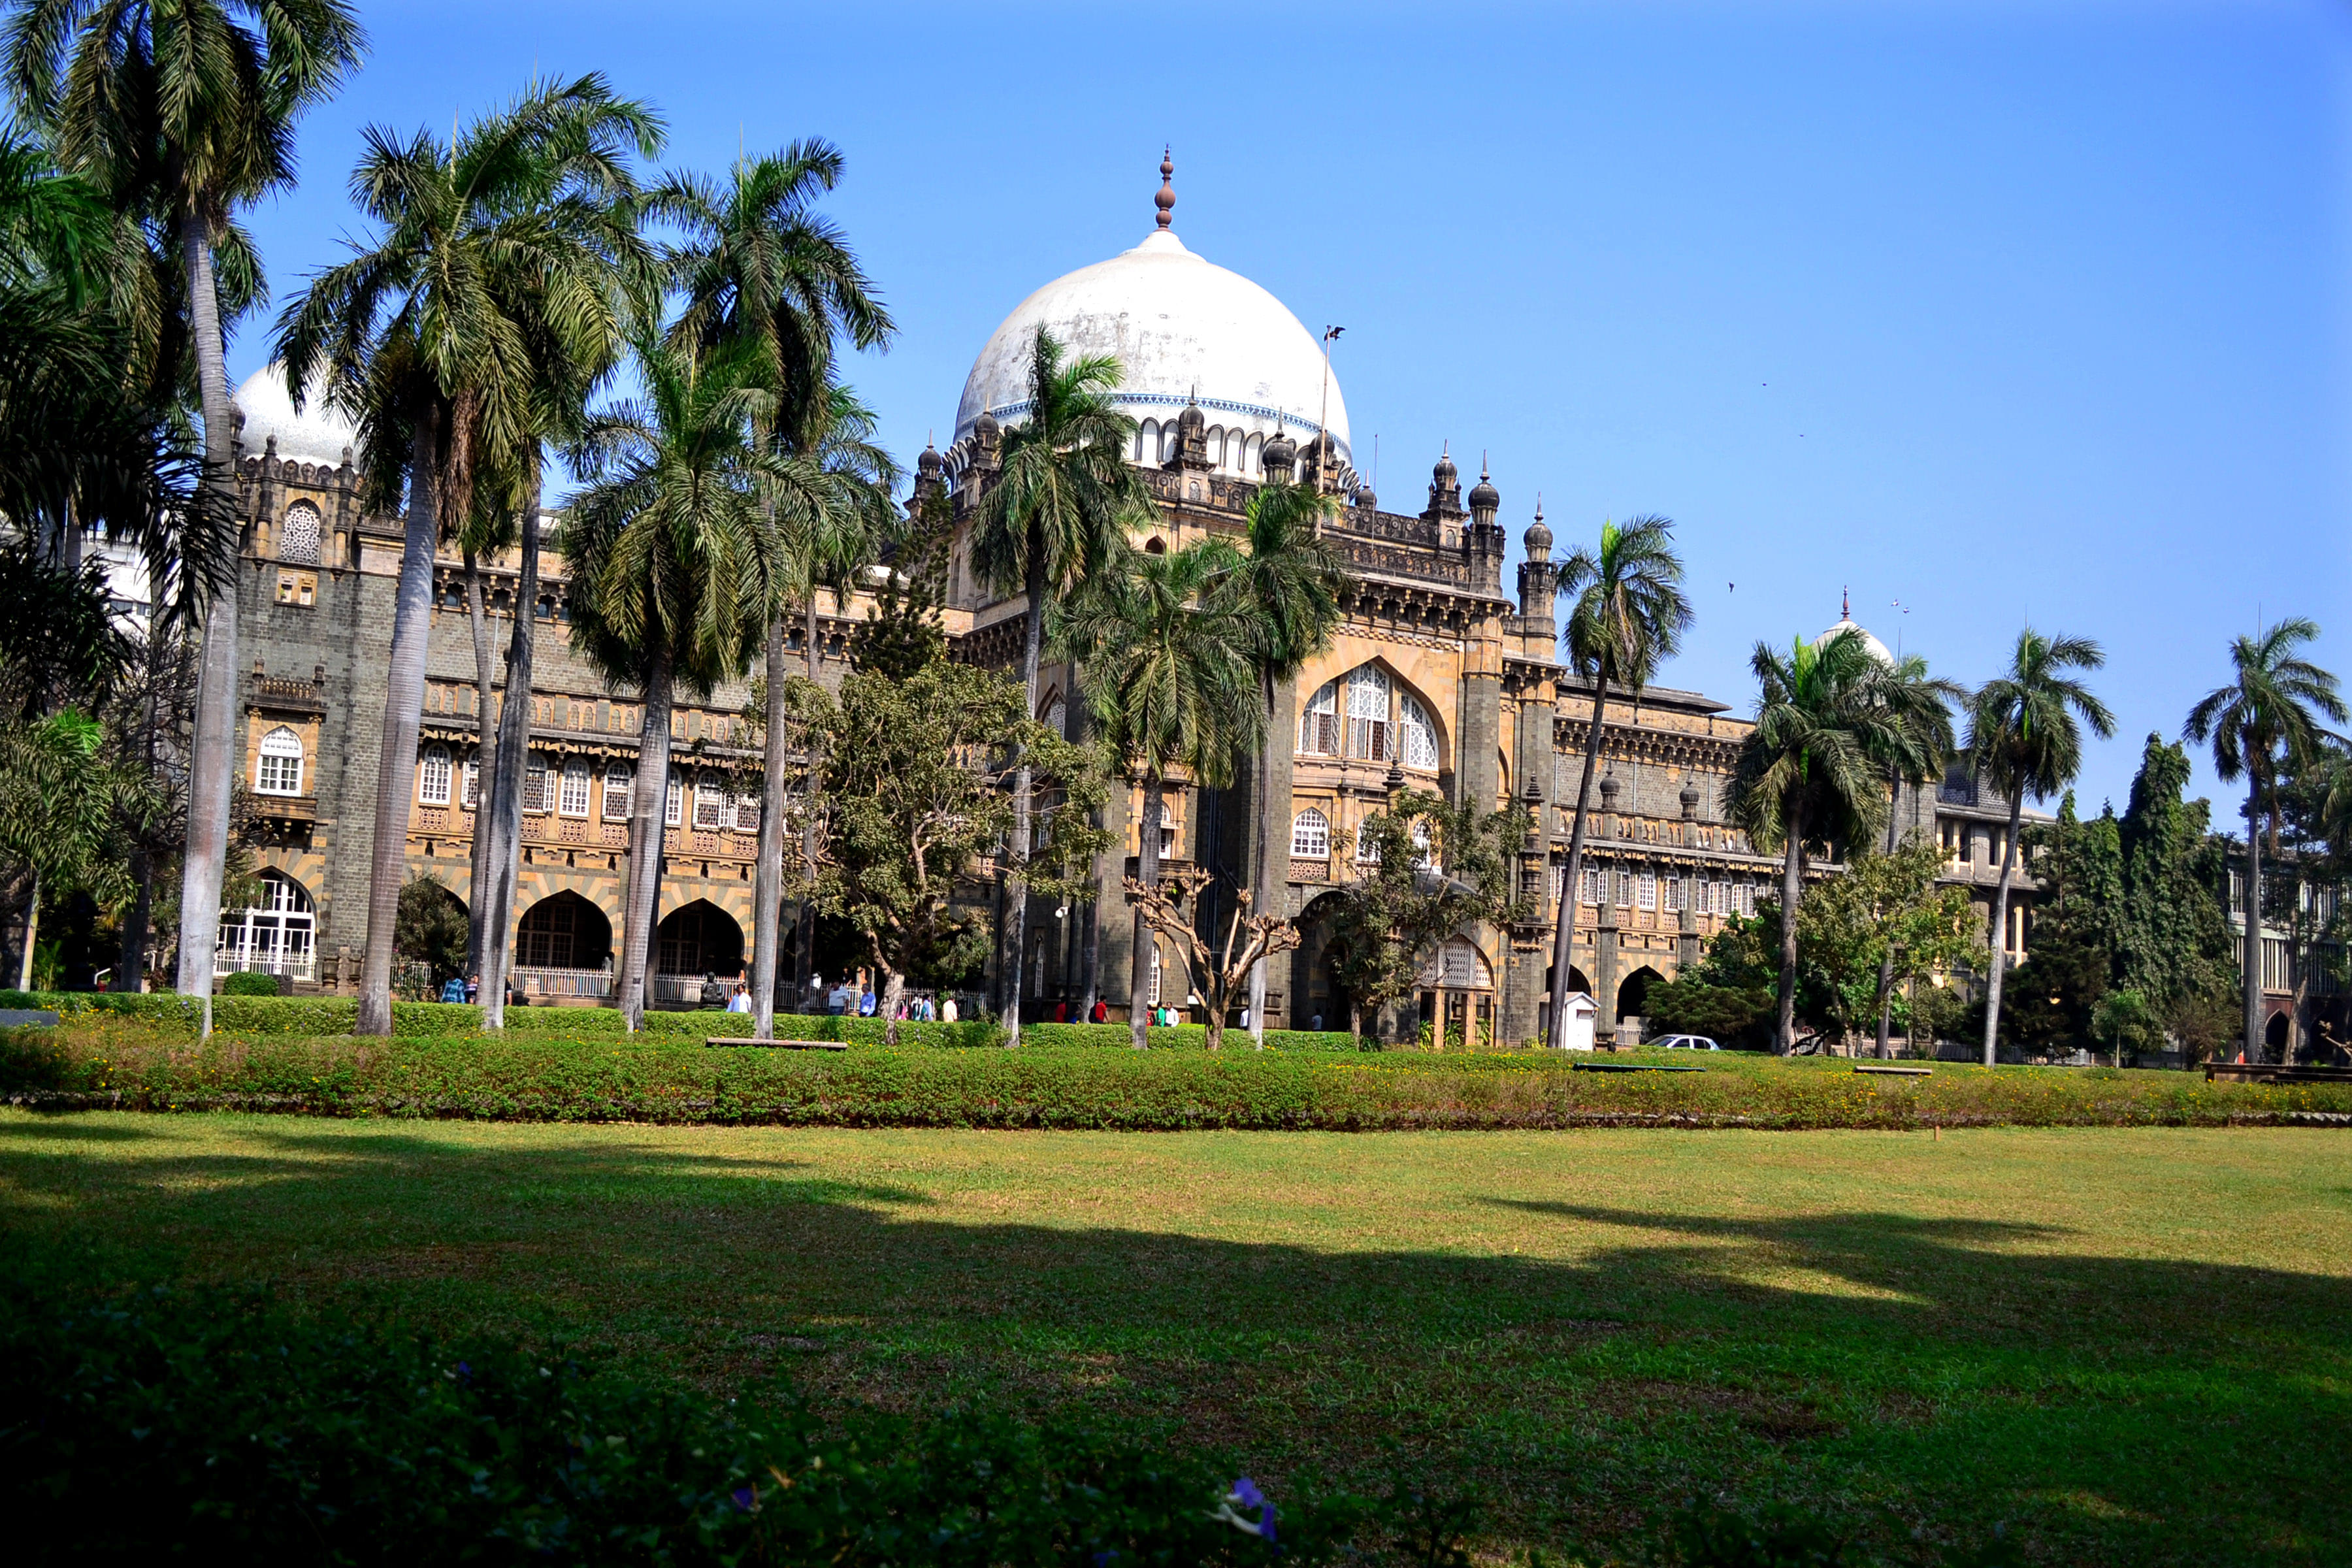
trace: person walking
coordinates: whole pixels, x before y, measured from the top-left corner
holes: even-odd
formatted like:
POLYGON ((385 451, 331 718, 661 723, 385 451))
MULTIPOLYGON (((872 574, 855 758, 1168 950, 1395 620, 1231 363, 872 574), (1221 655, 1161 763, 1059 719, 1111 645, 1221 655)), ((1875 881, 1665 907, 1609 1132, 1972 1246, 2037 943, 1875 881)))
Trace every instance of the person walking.
POLYGON ((944 999, 940 1008, 940 1020, 947 1023, 956 1023, 959 1017, 959 1009, 954 997, 950 995, 944 999))

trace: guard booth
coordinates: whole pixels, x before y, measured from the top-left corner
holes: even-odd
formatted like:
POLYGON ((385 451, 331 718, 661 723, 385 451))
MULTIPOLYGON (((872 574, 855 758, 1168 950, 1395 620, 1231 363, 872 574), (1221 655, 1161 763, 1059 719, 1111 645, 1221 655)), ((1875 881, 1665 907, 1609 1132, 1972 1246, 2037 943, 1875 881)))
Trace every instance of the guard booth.
POLYGON ((1598 1005, 1590 994, 1580 992, 1570 994, 1566 999, 1565 1026, 1558 1039, 1561 1049, 1590 1052, 1594 1050, 1598 1005))

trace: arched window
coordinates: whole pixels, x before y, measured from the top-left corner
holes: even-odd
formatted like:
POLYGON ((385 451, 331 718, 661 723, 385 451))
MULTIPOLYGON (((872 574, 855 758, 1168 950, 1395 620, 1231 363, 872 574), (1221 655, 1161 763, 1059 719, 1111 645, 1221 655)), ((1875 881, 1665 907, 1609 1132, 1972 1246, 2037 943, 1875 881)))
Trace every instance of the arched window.
POLYGON ((559 811, 562 816, 570 818, 586 818, 591 813, 591 771, 586 759, 575 757, 565 762, 562 777, 559 811))
POLYGON ((1375 665, 1366 664, 1350 672, 1346 678, 1347 716, 1347 752, 1349 756, 1377 761, 1390 761, 1393 748, 1391 718, 1391 686, 1386 672, 1375 665))
POLYGON ((1292 826, 1291 854, 1293 858, 1307 859, 1323 859, 1328 858, 1329 850, 1329 826, 1328 817, 1318 808, 1309 807, 1296 816, 1292 826))
POLYGON ((1434 724, 1421 701, 1409 691, 1401 695, 1400 706, 1403 736, 1403 765, 1409 768, 1433 771, 1440 767, 1440 756, 1434 724))
POLYGON ((1152 463, 1158 461, 1160 453, 1159 425, 1157 421, 1147 419, 1138 428, 1135 453, 1137 462, 1152 463))
POLYGON ((1178 816, 1172 802, 1163 799, 1157 807, 1157 825, 1159 829, 1160 844, 1160 853, 1163 858, 1173 858, 1175 852, 1178 816))
POLYGON ((1248 436, 1244 444, 1240 466, 1244 476, 1256 473, 1260 467, 1263 441, 1263 436, 1254 433, 1248 436))
POLYGON ((226 971, 287 974, 303 980, 314 978, 314 911, 310 898, 300 885, 277 870, 266 869, 259 873, 260 894, 255 904, 243 910, 222 912, 215 966, 226 971))
POLYGON ((533 753, 528 756, 522 791, 521 809, 526 813, 544 814, 551 809, 547 763, 543 755, 533 753))
POLYGON ((1338 717, 1338 684, 1327 681, 1308 700, 1300 719, 1298 752, 1310 755, 1337 755, 1340 748, 1340 731, 1338 717))
POLYGON ((1049 700, 1042 717, 1043 724, 1056 736, 1066 736, 1067 723, 1067 710, 1066 702, 1057 691, 1049 700))
POLYGON ((675 827, 681 825, 683 818, 683 792, 681 780, 674 770, 667 782, 664 816, 665 825, 675 827))
POLYGON ((268 731, 259 742, 255 788, 258 794, 279 795, 300 795, 303 792, 304 772, 304 749, 299 736, 289 728, 281 725, 268 731))
POLYGON ((728 791, 716 774, 705 773, 698 780, 696 791, 695 826, 698 831, 716 831, 725 826, 728 813, 728 791))
POLYGON ((624 821, 629 816, 631 786, 634 770, 626 763, 613 763, 608 765, 605 774, 603 805, 603 816, 605 821, 624 821))
POLYGON ((451 754, 445 745, 436 742, 426 746, 422 753, 418 773, 418 795, 421 803, 427 805, 446 805, 450 799, 452 778, 451 754))
POLYGON ((298 500, 288 509, 280 527, 278 543, 278 558, 285 563, 317 566, 320 562, 321 516, 316 506, 306 500, 298 500))

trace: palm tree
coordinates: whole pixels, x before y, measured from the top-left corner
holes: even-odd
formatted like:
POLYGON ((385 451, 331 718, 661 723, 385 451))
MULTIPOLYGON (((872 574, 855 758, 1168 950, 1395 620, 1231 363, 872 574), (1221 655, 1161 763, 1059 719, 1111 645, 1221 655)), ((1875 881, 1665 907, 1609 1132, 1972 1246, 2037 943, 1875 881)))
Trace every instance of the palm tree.
MULTIPOLYGON (((838 184, 844 161, 831 143, 815 140, 793 143, 773 155, 740 162, 724 191, 698 175, 675 174, 651 195, 649 213, 684 231, 667 261, 686 300, 672 332, 709 343, 730 340, 755 345, 778 407, 773 427, 760 434, 781 453, 805 457, 825 443, 866 445, 873 419, 833 381, 834 344, 842 336, 862 350, 884 347, 896 327, 839 230, 814 213, 814 202, 838 184)), ((767 628, 766 756, 754 902, 753 995, 756 1038, 772 1038, 782 893, 782 831, 787 764, 784 657, 786 605, 771 605, 767 628)), ((816 676, 816 590, 828 579, 838 585, 861 561, 873 487, 852 483, 860 466, 817 458, 789 531, 806 617, 808 676, 816 676)), ((886 457, 862 467, 868 479, 896 477, 886 457)))
POLYGON ((2045 799, 2064 790, 2080 769, 2083 724, 2103 739, 2114 733, 2114 717, 2083 683, 2064 672, 2097 669, 2105 663, 2097 642, 2085 638, 2041 635, 2029 626, 2020 633, 2008 673, 1985 684, 1971 701, 1967 751, 1973 769, 2009 799, 2010 816, 1990 929, 1984 1066, 1993 1066, 2004 973, 2009 900, 2019 855, 2019 834, 2025 798, 2045 799))
POLYGON ((1781 944, 1776 1050, 1785 1055, 1794 1047, 1798 911, 1809 848, 1861 845, 1874 837, 1888 808, 1880 760, 1906 744, 1907 721, 1887 693, 1887 672, 1858 629, 1846 629, 1812 645, 1798 639, 1785 657, 1765 644, 1758 644, 1750 660, 1760 691, 1754 726, 1743 742, 1725 794, 1727 817, 1763 852, 1782 852, 1781 944))
POLYGON ((762 367, 751 350, 734 343, 709 349, 638 329, 632 357, 645 396, 597 414, 572 458, 588 487, 573 501, 562 544, 573 575, 574 645, 611 679, 637 688, 643 701, 636 779, 632 793, 620 1003, 628 1028, 641 1026, 657 900, 669 768, 671 704, 678 687, 700 693, 740 674, 761 641, 784 567, 761 496, 778 467, 754 434, 754 423, 775 417, 762 367))
MULTIPOLYGON (((59 162, 152 223, 184 279, 181 299, 197 374, 210 511, 225 517, 235 511, 233 416, 225 360, 223 294, 215 261, 250 276, 252 257, 233 222, 236 210, 294 183, 294 123, 310 106, 330 96, 362 55, 365 37, 347 0, 28 0, 11 21, 6 41, 9 89, 24 119, 47 137, 59 162)), ((215 594, 206 612, 184 874, 178 988, 184 994, 210 994, 240 724, 236 593, 215 594)))
MULTIPOLYGON (((1021 674, 1030 715, 1037 716, 1041 655, 1048 599, 1067 594, 1085 580, 1115 568, 1127 548, 1125 527, 1149 505, 1148 489, 1124 458, 1135 425, 1110 400, 1121 375, 1116 361, 1101 355, 1066 359, 1064 347, 1042 326, 1033 342, 1029 407, 1023 423, 1005 434, 997 480, 982 497, 973 536, 974 568, 1001 594, 1021 592, 1025 601, 1021 674)), ((1024 763, 1015 773, 1013 838, 1007 885, 1005 1015, 1010 1043, 1019 1040, 1033 785, 1032 771, 1024 763)))
POLYGON ((2302 647, 2320 636, 2315 622, 2296 616, 2254 636, 2235 638, 2230 650, 2236 678, 2198 701, 2188 717, 2183 738, 2211 746, 2217 772, 2224 782, 2247 781, 2247 834, 2243 898, 2242 1019, 2246 1050, 2258 1055, 2262 1040, 2261 838, 2266 826, 2275 853, 2279 828, 2276 786, 2280 770, 2313 759, 2326 737, 2319 720, 2345 722, 2347 711, 2335 676, 2300 656, 2302 647))
MULTIPOLYGON (((1156 889, 1160 878, 1160 817, 1171 772, 1181 768, 1200 788, 1222 788, 1263 738, 1264 716, 1248 609, 1240 595, 1224 591, 1243 567, 1236 551, 1220 540, 1203 540, 1165 555, 1135 554, 1118 574, 1096 578, 1085 590, 1055 602, 1054 644, 1082 662, 1085 696, 1107 744, 1142 786, 1138 883, 1156 889)), ((1144 1048, 1154 941, 1139 901, 1134 928, 1129 1015, 1133 1045, 1144 1048)))
POLYGON ((1591 798, 1603 734, 1605 706, 1611 688, 1635 694, 1675 651, 1694 616, 1681 587, 1683 565, 1672 546, 1672 521, 1644 514, 1622 526, 1605 521, 1597 552, 1580 546, 1559 566, 1555 590, 1577 595, 1562 635, 1570 667, 1591 682, 1592 699, 1565 879, 1561 886, 1553 945, 1549 1007, 1553 1044, 1560 1039, 1557 1021, 1565 1016, 1573 931, 1591 798))
MULTIPOLYGON (((658 120, 642 103, 615 98, 599 75, 564 84, 534 82, 514 103, 443 142, 423 130, 404 143, 371 126, 351 183, 353 200, 381 228, 350 260, 319 273, 278 321, 278 356, 289 367, 322 367, 329 397, 359 418, 373 503, 390 509, 406 490, 406 525, 391 648, 372 849, 369 915, 356 1033, 388 1034, 393 940, 414 782, 436 547, 483 507, 521 512, 536 505, 541 443, 576 428, 583 399, 614 361, 630 314, 646 308, 654 278, 652 252, 636 235, 631 152, 652 157, 663 142, 658 120)), ((530 675, 527 633, 510 667, 508 709, 520 725, 530 675)), ((496 918, 488 928, 494 961, 503 931, 496 918)), ((502 735, 500 773, 515 771, 502 735)), ((289 368, 298 403, 307 388, 289 368)), ((518 605, 519 633, 530 611, 518 605)))
MULTIPOLYGON (((1888 780, 1889 800, 1885 845, 1890 854, 1897 847, 1897 825, 1892 807, 1903 784, 1919 788, 1940 776, 1956 749, 1950 704, 1966 702, 1970 695, 1960 683, 1930 676, 1925 658, 1911 654, 1887 663, 1875 688, 1894 723, 1893 730, 1873 741, 1874 756, 1888 780)), ((1890 1057, 1891 1003, 1894 980, 1894 947, 1883 952, 1878 989, 1876 1054, 1882 1060, 1890 1057)))
MULTIPOLYGON (((1253 879, 1259 914, 1273 913, 1285 879, 1274 877, 1278 837, 1287 830, 1288 807, 1265 784, 1275 776, 1277 748, 1295 744, 1276 722, 1277 688, 1294 679, 1306 662, 1327 649, 1341 616, 1340 601, 1349 579, 1338 551, 1321 533, 1322 525, 1338 514, 1337 500, 1314 486, 1271 480, 1253 493, 1246 510, 1247 554, 1224 587, 1254 636, 1251 647, 1266 722, 1258 765, 1260 820, 1255 833, 1256 860, 1253 879)), ((1265 960, 1252 966, 1248 1005, 1252 1038, 1262 1047, 1265 1003, 1265 960)))

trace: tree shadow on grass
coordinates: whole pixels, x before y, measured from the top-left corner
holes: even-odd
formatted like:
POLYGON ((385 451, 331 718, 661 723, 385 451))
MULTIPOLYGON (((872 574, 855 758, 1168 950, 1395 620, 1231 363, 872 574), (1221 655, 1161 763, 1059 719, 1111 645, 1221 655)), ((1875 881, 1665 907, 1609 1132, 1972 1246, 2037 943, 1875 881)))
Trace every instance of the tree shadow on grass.
POLYGON ((1899 1558, 1914 1527, 1947 1538, 2011 1520, 2040 1555, 2069 1562, 2337 1562, 2352 1555, 2352 1517, 2334 1468, 2347 1423, 2352 1284, 2332 1276, 2089 1254, 2056 1227, 1853 1211, 1746 1217, 1491 1198, 1571 1237, 1568 1261, 1435 1250, 1338 1250, 1108 1226, 949 1219, 916 1187, 826 1180, 814 1160, 728 1156, 618 1141, 499 1146, 414 1132, 241 1129, 256 1154, 122 1150, 60 1162, 49 1133, 0 1124, 0 1218, 16 1247, 59 1248, 101 1226, 123 1247, 106 1265, 255 1283, 333 1309, 390 1310, 446 1329, 467 1323, 587 1339, 721 1389, 786 1374, 821 1402, 865 1400, 917 1411, 974 1400, 1087 1413, 1178 1439, 1225 1446, 1275 1475, 1306 1464, 1360 1477, 1381 1462, 1380 1438, 1402 1440, 1426 1478, 1490 1489, 1508 1535, 1606 1546, 1635 1539, 1642 1514, 1701 1492, 1792 1499, 1838 1513, 1899 1558), (2202 1479, 2220 1467, 2261 1483, 2218 1487, 2202 1479))

